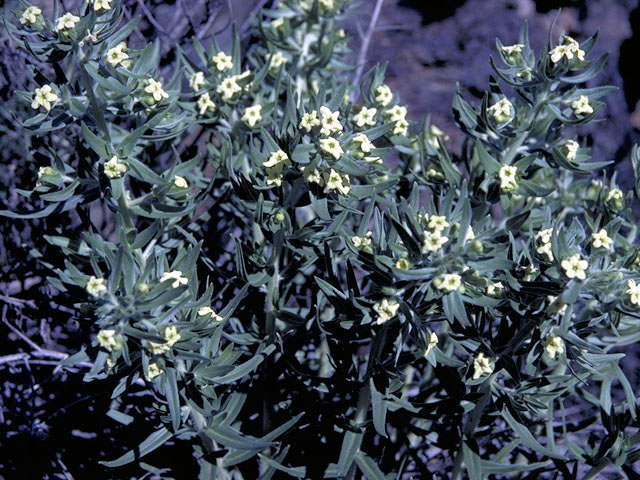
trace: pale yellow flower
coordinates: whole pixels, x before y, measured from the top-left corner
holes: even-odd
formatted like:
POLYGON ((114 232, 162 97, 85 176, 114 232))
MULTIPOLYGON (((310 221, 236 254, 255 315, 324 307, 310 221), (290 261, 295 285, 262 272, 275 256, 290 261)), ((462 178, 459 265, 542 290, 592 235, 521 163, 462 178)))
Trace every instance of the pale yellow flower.
POLYGON ((124 162, 120 162, 115 154, 111 159, 104 164, 104 172, 107 177, 111 179, 121 178, 126 172, 128 168, 124 162))
POLYGON ((499 296, 502 292, 504 289, 504 285, 499 281, 491 284, 487 286, 487 290, 486 291, 488 295, 493 296, 499 296))
POLYGON ((174 186, 181 189, 185 189, 189 187, 187 180, 184 177, 176 175, 173 180, 174 186))
POLYGON ((308 166, 298 168, 303 172, 303 176, 307 181, 311 183, 315 183, 321 186, 325 184, 320 173, 318 169, 310 165, 306 165, 308 166))
POLYGON ((448 237, 441 235, 439 231, 432 232, 428 231, 424 231, 424 240, 422 248, 422 253, 431 252, 435 252, 439 251, 444 244, 448 241, 448 237))
POLYGON ((549 229, 544 229, 539 231, 536 235, 535 238, 541 241, 541 243, 549 243, 551 240, 551 238, 553 230, 552 228, 547 228, 549 229))
POLYGON ((161 98, 168 98, 169 96, 163 89, 161 83, 150 77, 147 81, 147 85, 144 89, 144 91, 150 94, 157 103, 163 99, 161 98))
POLYGON ((603 227, 598 233, 592 233, 593 245, 594 248, 603 248, 608 249, 612 246, 613 241, 608 235, 607 231, 603 227))
POLYGON ((337 160, 341 158, 344 152, 338 140, 332 137, 327 138, 319 140, 320 146, 321 149, 331 155, 337 160))
POLYGON ((218 71, 222 71, 229 70, 233 68, 233 64, 232 57, 228 55, 221 51, 217 54, 212 56, 212 61, 215 65, 218 71))
POLYGON ((396 105, 388 110, 387 109, 386 114, 390 122, 394 122, 405 121, 407 113, 407 108, 403 106, 396 105))
POLYGON ((566 35, 562 37, 566 43, 563 45, 559 45, 552 49, 549 53, 552 63, 557 63, 564 57, 568 60, 572 60, 575 54, 579 61, 584 61, 585 57, 585 52, 579 48, 579 43, 572 38, 566 35))
POLYGON ((249 127, 253 128, 256 124, 262 120, 261 109, 262 111, 262 105, 258 104, 246 108, 241 118, 249 127))
POLYGON ((322 128, 321 129, 321 134, 327 136, 337 132, 342 132, 343 127, 339 120, 339 111, 333 112, 328 108, 324 106, 320 107, 321 121, 322 128))
POLYGON ((329 173, 325 175, 325 186, 324 190, 326 194, 331 191, 336 190, 343 195, 347 195, 350 191, 350 177, 346 174, 342 174, 331 168, 329 173))
POLYGON ((276 70, 280 68, 280 67, 288 62, 287 58, 285 57, 281 51, 278 51, 271 56, 270 63, 270 70, 276 70))
POLYGON ((263 167, 268 168, 272 168, 278 166, 282 167, 283 166, 290 166, 289 156, 282 150, 278 150, 272 153, 267 161, 263 163, 263 167))
POLYGON ((375 91, 377 95, 375 97, 375 101, 384 107, 388 105, 393 99, 393 94, 390 88, 387 85, 383 84, 378 86, 375 91))
POLYGON ((475 234, 471 226, 469 226, 467 232, 465 236, 465 241, 469 241, 475 239, 475 234))
POLYGON ((276 29, 282 29, 284 26, 284 18, 282 17, 280 17, 275 19, 270 22, 272 27, 276 29))
POLYGON ((395 264, 396 269, 407 270, 411 267, 411 264, 408 259, 403 257, 403 258, 398 259, 395 264))
POLYGON ((94 0, 94 9, 95 11, 106 10, 110 10, 111 8, 111 1, 113 0, 94 0))
POLYGON ((367 251, 371 252, 372 236, 373 232, 368 231, 365 236, 352 236, 351 240, 354 246, 354 247, 367 251))
POLYGON ((484 353, 480 352, 476 356, 474 360, 474 371, 472 379, 477 379, 484 375, 489 375, 493 373, 495 366, 495 361, 490 357, 485 356, 484 353))
POLYGON ((564 145, 567 151, 567 152, 566 156, 568 160, 575 160, 579 147, 579 143, 573 140, 567 140, 567 141, 564 145))
POLYGON ((107 287, 106 287, 104 278, 98 278, 94 276, 90 276, 86 286, 86 290, 90 295, 94 297, 98 297, 107 291, 107 287))
POLYGON ((407 135, 408 131, 408 125, 409 125, 407 121, 403 119, 399 120, 396 120, 394 128, 392 131, 393 136, 394 135, 403 136, 407 135))
POLYGON ((548 261, 553 261, 554 258, 552 250, 552 246, 551 243, 543 243, 536 248, 536 252, 547 257, 548 261))
POLYGON ((199 114, 203 116, 207 113, 211 113, 215 111, 216 105, 212 100, 209 93, 206 92, 200 96, 197 101, 197 106, 199 110, 199 114))
POLYGON ((507 46, 502 46, 501 49, 505 56, 509 57, 521 54, 525 46, 524 44, 513 44, 515 45, 507 46))
POLYGON ((627 287, 626 293, 629 294, 630 302, 635 305, 640 306, 640 284, 636 284, 636 282, 632 279, 627 280, 627 287))
POLYGON ((501 182, 500 188, 505 192, 509 192, 513 190, 517 187, 517 183, 516 176, 517 168, 514 166, 507 166, 500 167, 499 174, 499 178, 501 182))
POLYGON ((45 85, 40 88, 36 88, 34 92, 34 97, 31 106, 33 109, 37 109, 41 106, 48 111, 51 109, 51 104, 59 98, 57 94, 53 92, 51 85, 45 85))
POLYGON ((116 330, 112 329, 103 329, 98 332, 97 338, 99 345, 109 352, 120 349, 121 347, 121 340, 116 334, 116 330))
POLYGON ((567 305, 561 302, 557 296, 548 295, 547 298, 548 305, 547 310, 548 313, 554 316, 557 315, 563 315, 567 309, 567 305))
POLYGON ((39 7, 35 6, 29 6, 23 13, 20 18, 20 23, 23 25, 29 24, 32 25, 38 22, 41 15, 42 11, 39 7))
POLYGON ((576 116, 583 114, 587 115, 593 113, 593 109, 589 102, 588 97, 584 95, 580 95, 580 96, 570 104, 576 116))
POLYGON ((188 285, 188 278, 183 276, 182 272, 178 270, 163 273, 159 282, 172 281, 172 288, 177 288, 183 285, 188 285))
POLYGON ((203 317, 210 316, 217 322, 222 322, 223 318, 219 315, 209 306, 204 306, 199 308, 197 312, 199 316, 203 317))
POLYGON ((550 359, 554 359, 565 352, 565 344, 562 338, 558 336, 554 335, 550 335, 546 337, 544 342, 545 352, 550 359))
POLYGON ((205 79, 204 72, 200 71, 196 72, 194 72, 189 78, 189 84, 191 89, 196 92, 200 90, 204 84, 205 83, 205 79))
POLYGON ((458 290, 461 284, 461 276, 457 274, 451 274, 447 273, 438 278, 439 281, 434 281, 436 288, 440 290, 444 290, 448 292, 452 292, 458 290))
POLYGON ((577 278, 581 280, 585 280, 586 276, 585 272, 588 267, 588 261, 581 259, 580 254, 574 254, 574 255, 562 261, 561 264, 562 267, 565 271, 566 276, 569 278, 577 278))
POLYGON ((379 325, 384 323, 395 316, 397 311, 399 307, 399 303, 393 299, 390 300, 385 298, 380 301, 375 303, 373 307, 374 310, 378 315, 376 322, 379 325))
POLYGON ((223 100, 229 100, 233 98, 235 94, 243 90, 237 82, 238 76, 225 77, 217 87, 216 91, 221 94, 223 100))
POLYGON ((319 126, 321 123, 318 117, 318 114, 316 110, 303 114, 299 127, 309 132, 316 126, 319 126))
POLYGON ((361 151, 365 153, 369 153, 375 146, 369 139, 365 133, 359 133, 353 138, 353 142, 358 144, 361 151))
POLYGON ((353 120, 357 126, 361 128, 367 125, 372 126, 376 125, 375 116, 378 110, 375 108, 367 108, 364 105, 358 114, 354 115, 353 120))
POLYGON ((148 366, 147 371, 145 375, 148 381, 151 381, 158 376, 164 372, 158 365, 157 363, 150 363, 148 366))
POLYGON ((266 181, 268 185, 281 186, 283 179, 282 172, 281 174, 281 169, 277 168, 267 168, 267 177, 266 181))
POLYGON ((113 67, 115 67, 119 64, 130 58, 128 54, 124 51, 127 47, 125 42, 121 42, 114 47, 108 50, 105 56, 106 62, 113 67))
POLYGON ((63 32, 75 28, 76 24, 80 21, 80 17, 74 15, 69 12, 62 16, 57 19, 56 24, 56 28, 55 26, 56 31, 63 32))
POLYGON ((428 228, 429 228, 435 232, 441 232, 450 226, 445 216, 432 215, 429 219, 427 224, 428 228))
POLYGON ((513 113, 513 105, 507 98, 503 98, 492 105, 488 108, 488 112, 490 112, 496 122, 501 123, 505 122, 510 119, 513 113))

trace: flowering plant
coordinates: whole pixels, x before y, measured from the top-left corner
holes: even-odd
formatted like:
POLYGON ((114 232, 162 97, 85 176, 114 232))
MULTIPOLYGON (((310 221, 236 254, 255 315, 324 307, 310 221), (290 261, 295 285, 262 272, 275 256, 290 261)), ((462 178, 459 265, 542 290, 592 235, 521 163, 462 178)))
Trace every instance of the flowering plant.
MULTIPOLYGON (((492 64, 511 94, 496 82, 475 107, 457 91, 452 110, 467 139, 460 159, 449 155, 444 132, 427 120, 416 126, 384 80, 384 68, 373 68, 353 88, 344 58, 349 40, 337 26, 353 4, 348 0, 283 1, 254 20, 252 45, 244 51, 235 27, 230 48, 193 39, 193 56, 179 50, 173 75, 163 77, 158 46, 129 47, 137 18, 122 25, 121 1, 95 1, 49 20, 31 6, 15 13, 20 24, 7 22, 8 31, 37 61, 53 65, 50 77, 33 69, 33 83, 17 93, 33 114, 19 125, 26 135, 49 139, 37 154, 40 169, 32 189, 23 193, 42 208, 26 213, 3 211, 3 215, 33 219, 73 211, 82 219, 77 238, 63 225, 47 240, 65 254, 63 261, 40 259, 52 272, 51 283, 92 325, 84 348, 61 363, 89 365, 85 380, 115 380, 110 416, 128 422, 123 410, 134 388, 154 393, 147 438, 121 457, 102 462, 112 468, 136 461, 173 439, 190 444, 202 478, 269 478, 275 474, 315 478, 411 478, 502 477, 518 471, 541 477, 559 471, 567 478, 593 478, 608 467, 629 478, 638 455, 636 396, 620 365, 620 348, 637 341, 640 265, 631 201, 635 192, 622 192, 614 180, 588 178, 608 164, 593 161, 573 128, 596 120, 609 87, 580 88, 598 73, 606 59, 589 59, 596 37, 580 43, 566 35, 535 56, 524 26, 517 45, 496 44, 503 67, 492 64), (100 209, 114 224, 112 233, 91 222, 90 208, 100 209), (583 409, 577 418, 567 408, 577 403, 583 409)), ((640 159, 636 148, 631 162, 637 175, 640 159)))

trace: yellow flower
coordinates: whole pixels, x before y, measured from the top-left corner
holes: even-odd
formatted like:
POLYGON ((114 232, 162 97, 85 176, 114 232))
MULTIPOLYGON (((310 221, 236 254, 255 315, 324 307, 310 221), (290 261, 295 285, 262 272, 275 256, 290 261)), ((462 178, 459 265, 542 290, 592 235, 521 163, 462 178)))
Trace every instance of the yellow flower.
POLYGON ((174 186, 178 188, 185 189, 189 187, 188 183, 184 177, 176 175, 173 180, 174 186))
POLYGON ((147 85, 144 89, 144 91, 150 94, 156 102, 160 101, 164 98, 168 98, 169 96, 163 89, 161 83, 150 77, 147 81, 147 85))
POLYGON ((585 56, 585 52, 579 48, 579 43, 572 38, 566 35, 562 37, 566 43, 563 45, 559 45, 557 46, 549 52, 552 63, 557 63, 564 57, 568 60, 572 60, 575 54, 579 61, 584 61, 585 56))
POLYGON ((90 276, 86 286, 86 290, 90 295, 94 297, 98 297, 107 291, 107 287, 106 287, 104 278, 98 278, 94 276, 90 276))
POLYGON ((510 119, 513 113, 513 105, 507 98, 503 98, 492 105, 488 108, 488 112, 490 112, 496 122, 501 123, 505 122, 510 119))
POLYGON ((188 285, 188 278, 184 277, 182 272, 178 270, 163 273, 160 279, 160 282, 164 282, 168 280, 173 281, 172 288, 177 288, 183 285, 188 285))
POLYGON ((508 57, 514 56, 522 53, 522 51, 525 46, 524 44, 513 44, 515 45, 507 46, 502 46, 501 49, 507 58, 508 57))
POLYGON ((150 363, 147 368, 146 377, 148 381, 151 381, 158 376, 164 372, 158 365, 157 363, 150 363))
POLYGON ((561 263, 562 268, 565 270, 565 273, 568 278, 577 278, 581 280, 585 280, 586 276, 585 272, 588 267, 588 263, 586 260, 582 260, 579 254, 576 254, 564 260, 561 263))
POLYGON ((576 116, 583 114, 587 115, 593 113, 593 109, 589 102, 588 97, 584 95, 580 95, 580 96, 570 104, 576 116))
POLYGON ((488 295, 493 296, 497 296, 501 294, 504 288, 504 286, 501 281, 500 283, 499 281, 488 285, 487 290, 486 290, 488 295))
POLYGON ((467 232, 465 236, 465 241, 469 241, 475 239, 475 235, 473 230, 471 226, 469 226, 467 232))
POLYGON ((105 349, 110 352, 114 350, 118 350, 121 346, 121 339, 116 336, 116 331, 113 329, 103 329, 98 332, 97 338, 99 345, 105 349))
POLYGON ((321 139, 319 140, 321 149, 326 152, 333 156, 336 160, 340 159, 344 152, 338 140, 334 138, 330 137, 331 138, 321 139))
POLYGON ((481 352, 476 355, 474 362, 474 372, 472 377, 474 380, 479 378, 484 375, 489 375, 493 373, 495 367, 495 363, 493 359, 484 355, 485 354, 481 352))
POLYGON ((238 85, 237 81, 239 77, 237 76, 232 76, 224 78, 218 86, 216 90, 218 93, 222 94, 222 100, 228 100, 232 99, 235 94, 242 91, 242 88, 238 85))
POLYGON ((39 167, 38 172, 38 178, 36 184, 36 185, 40 185, 43 179, 43 177, 57 176, 58 175, 56 171, 51 167, 47 166, 48 167, 39 167))
POLYGON ((445 216, 432 215, 429 219, 427 224, 428 228, 429 228, 435 232, 441 232, 450 226, 445 216))
POLYGON ((111 5, 110 4, 112 0, 94 0, 94 9, 95 11, 99 11, 103 9, 105 10, 109 10, 111 9, 111 5))
POLYGON ((127 170, 127 166, 124 162, 120 162, 115 154, 111 159, 104 164, 104 173, 108 178, 113 179, 122 177, 127 170))
POLYGON ((268 174, 266 181, 268 185, 272 184, 277 186, 281 186, 283 178, 280 168, 267 168, 267 176, 268 174))
POLYGON ((562 355, 565 351, 565 345, 563 340, 561 337, 554 335, 548 335, 544 341, 545 351, 549 358, 555 359, 557 355, 562 355))
POLYGON ((541 243, 548 243, 550 242, 553 229, 551 228, 547 228, 549 229, 544 229, 540 231, 537 233, 535 238, 541 241, 541 243))
POLYGON ((108 50, 105 56, 106 62, 113 67, 115 67, 119 64, 130 58, 128 54, 123 51, 127 48, 125 42, 121 42, 114 47, 108 50))
POLYGON ((438 337, 436 333, 435 332, 431 332, 429 336, 428 342, 424 353, 424 357, 426 357, 433 348, 434 347, 438 344, 438 337))
POLYGON ((445 290, 449 292, 457 291, 461 284, 461 276, 457 274, 443 274, 436 283, 434 280, 435 287, 440 290, 445 290))
POLYGON ((212 100, 209 93, 205 92, 204 94, 200 95, 197 102, 197 106, 199 110, 199 114, 203 116, 207 113, 215 111, 216 105, 212 100))
POLYGON ((390 300, 385 298, 385 299, 375 303, 373 307, 374 310, 378 315, 376 322, 379 326, 395 316, 398 309, 399 305, 397 301, 392 299, 390 300))
POLYGON ((624 204, 624 194, 619 188, 613 188, 607 193, 606 202, 610 204, 613 208, 619 210, 623 208, 624 204))
POLYGON ((73 29, 80 20, 80 18, 70 13, 66 13, 61 17, 58 18, 56 22, 56 31, 63 31, 73 29))
POLYGON ((325 193, 327 193, 333 190, 338 190, 338 192, 344 195, 348 194, 350 190, 350 177, 346 174, 342 175, 333 169, 330 169, 329 175, 325 174, 325 182, 326 184, 324 189, 325 193))
POLYGON ((354 246, 359 249, 370 252, 372 251, 371 247, 372 241, 372 232, 368 231, 365 236, 352 236, 351 240, 354 246))
POLYGON ((375 91, 377 95, 375 97, 375 101, 384 107, 388 105, 393 99, 393 95, 391 89, 387 85, 383 84, 378 86, 375 91))
POLYGON ((357 126, 361 128, 366 125, 373 126, 376 124, 375 117, 377 110, 376 108, 367 108, 364 105, 358 114, 354 115, 353 119, 357 126))
POLYGON ((284 26, 284 18, 282 17, 280 17, 275 19, 270 22, 272 27, 276 29, 282 29, 284 26))
POLYGON ((448 237, 441 235, 439 231, 432 232, 426 231, 424 233, 424 240, 422 250, 423 253, 430 252, 436 252, 448 241, 448 237))
POLYGON ((566 156, 568 160, 575 160, 579 148, 579 144, 576 141, 572 140, 567 140, 567 141, 564 145, 567 150, 567 152, 566 156))
POLYGON ((271 153, 268 161, 263 163, 263 167, 272 168, 278 166, 282 167, 283 166, 290 166, 289 156, 282 150, 278 150, 271 153))
POLYGON ((353 138, 353 142, 358 144, 361 151, 365 153, 369 153, 375 146, 369 139, 365 133, 359 133, 353 138))
POLYGON ((288 62, 288 60, 286 59, 281 51, 277 52, 271 56, 270 63, 270 70, 276 70, 280 68, 280 67, 288 62))
POLYGON ((517 168, 514 166, 503 166, 499 171, 499 176, 501 183, 500 188, 505 192, 509 192, 513 190, 517 187, 517 183, 516 176, 517 168))
POLYGON ((334 0, 319 0, 319 4, 320 8, 326 11, 330 11, 331 10, 335 7, 334 0))
POLYGON ((314 110, 309 113, 304 113, 301 120, 299 127, 309 132, 314 128, 312 127, 319 126, 321 123, 319 119, 318 120, 318 115, 316 110, 314 110))
POLYGON ((635 280, 629 279, 627 282, 627 288, 626 292, 630 297, 630 302, 635 305, 640 306, 640 284, 636 284, 635 280))
POLYGON ((261 109, 262 111, 262 105, 258 104, 246 108, 241 118, 249 127, 253 128, 256 124, 262 120, 261 109))
POLYGON ((318 169, 310 165, 306 165, 308 166, 298 168, 303 172, 303 176, 307 181, 311 183, 315 183, 321 186, 325 183, 324 182, 318 169))
POLYGON ((212 61, 215 65, 218 71, 222 71, 229 70, 233 68, 233 64, 232 57, 228 55, 221 51, 217 54, 212 56, 212 61))
POLYGON ((395 125, 392 134, 402 136, 407 135, 408 131, 408 123, 406 120, 402 119, 395 122, 395 125))
POLYGON ((407 260, 409 259, 403 257, 403 258, 398 259, 395 265, 396 268, 402 270, 407 270, 411 267, 411 263, 407 260))
POLYGON ((320 107, 321 121, 322 128, 321 129, 321 134, 327 136, 331 135, 333 133, 338 132, 342 132, 343 127, 338 119, 339 115, 339 111, 333 112, 328 108, 324 106, 320 107))
POLYGON ((551 243, 542 243, 541 245, 536 248, 536 252, 547 257, 548 261, 553 261, 554 258, 552 250, 552 246, 551 243))
POLYGON ((40 16, 42 11, 39 7, 35 6, 29 6, 23 13, 20 18, 20 23, 23 25, 29 24, 32 25, 38 22, 40 16))
POLYGON ((204 72, 200 71, 193 73, 189 78, 189 84, 191 89, 196 92, 200 90, 204 84, 205 82, 204 72))
POLYGON ((199 308, 197 312, 199 317, 200 316, 204 317, 207 316, 211 316, 214 321, 218 322, 222 322, 223 318, 214 311, 211 307, 207 306, 204 306, 199 308))
POLYGON ((50 111, 52 102, 53 103, 59 98, 58 95, 53 92, 51 85, 45 85, 40 88, 36 88, 34 92, 34 97, 31 106, 34 109, 38 109, 41 105, 45 110, 50 111))
POLYGON ((386 114, 390 121, 393 122, 406 121, 407 108, 403 106, 396 105, 388 110, 387 109, 386 114))
POLYGON ((606 229, 602 228, 598 233, 592 233, 593 245, 594 248, 602 248, 609 249, 614 241, 608 236, 606 229))

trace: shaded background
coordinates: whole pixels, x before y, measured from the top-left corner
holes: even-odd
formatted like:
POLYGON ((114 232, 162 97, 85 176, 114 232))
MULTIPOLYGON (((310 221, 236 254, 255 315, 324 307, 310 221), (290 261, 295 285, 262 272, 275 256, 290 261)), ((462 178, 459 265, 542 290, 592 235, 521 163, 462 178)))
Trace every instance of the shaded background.
MULTIPOLYGON (((84 314, 69 308, 69 302, 48 286, 45 277, 50 273, 25 252, 35 247, 52 260, 61 255, 42 240, 44 234, 54 234, 57 225, 74 225, 74 219, 55 215, 49 218, 26 222, 0 219, 0 479, 108 479, 142 478, 143 473, 137 465, 105 472, 96 461, 114 458, 146 437, 150 424, 141 423, 144 417, 154 419, 149 392, 132 390, 128 395, 129 411, 137 420, 126 428, 105 416, 110 404, 104 383, 83 384, 81 371, 66 373, 53 371, 57 360, 46 352, 76 352, 94 330, 84 314)), ((557 15, 555 39, 564 31, 581 42, 599 28, 601 38, 591 56, 609 51, 609 63, 592 85, 612 84, 620 89, 606 98, 609 107, 602 116, 603 121, 582 131, 593 150, 594 160, 615 160, 622 187, 632 189, 633 179, 628 158, 632 143, 640 141, 640 70, 634 68, 640 51, 640 27, 633 28, 640 16, 637 0, 385 0, 366 57, 367 67, 387 62, 388 83, 409 108, 410 118, 419 122, 426 113, 451 137, 451 151, 459 152, 462 138, 453 121, 451 105, 457 81, 468 101, 479 102, 492 72, 487 58, 494 53, 496 36, 506 44, 516 43, 522 22, 528 21, 532 45, 538 51, 546 45, 547 32, 557 15)), ((228 44, 231 19, 237 21, 246 48, 252 43, 246 32, 259 7, 273 5, 274 0, 126 0, 130 16, 141 15, 143 19, 129 41, 135 47, 157 38, 162 45, 164 73, 171 71, 177 44, 188 52, 193 35, 206 44, 213 33, 222 45, 228 44)), ((13 113, 22 116, 23 107, 14 102, 13 90, 34 87, 24 68, 26 56, 15 49, 0 26, 0 208, 25 208, 14 188, 32 188, 38 167, 23 160, 22 137, 15 132, 13 113)), ((161 448, 143 460, 159 467, 180 467, 177 479, 198 477, 190 462, 177 459, 192 456, 190 447, 178 443, 169 459, 161 448)), ((355 64, 376 0, 362 0, 355 16, 347 24, 355 64)), ((640 384, 637 354, 625 358, 625 369, 633 386, 640 384)), ((52 0, 33 1, 43 7, 45 14, 51 11, 52 0)), ((67 11, 80 1, 61 0, 67 11)))

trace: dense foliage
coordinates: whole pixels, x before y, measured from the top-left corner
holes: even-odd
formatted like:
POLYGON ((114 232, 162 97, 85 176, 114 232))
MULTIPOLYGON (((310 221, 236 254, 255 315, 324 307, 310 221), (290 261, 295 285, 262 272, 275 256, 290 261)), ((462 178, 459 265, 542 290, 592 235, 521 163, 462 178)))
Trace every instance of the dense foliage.
MULTIPOLYGON (((581 88, 601 70, 606 58, 588 59, 596 36, 579 43, 565 34, 535 55, 523 27, 518 45, 496 44, 500 65, 480 105, 469 104, 458 91, 453 104, 455 119, 467 136, 460 159, 448 155, 446 134, 426 119, 419 126, 408 123, 407 110, 384 82, 384 68, 375 68, 359 79, 344 61, 349 39, 338 25, 354 4, 347 0, 281 1, 255 18, 246 52, 234 30, 231 51, 193 39, 194 56, 177 49, 173 75, 161 79, 158 42, 135 50, 128 43, 138 19, 126 20, 119 0, 94 0, 69 13, 55 8, 51 19, 27 4, 5 14, 5 28, 31 58, 29 83, 18 93, 26 113, 15 126, 33 169, 33 189, 16 192, 28 198, 29 211, 0 213, 15 219, 65 218, 44 239, 63 256, 55 259, 32 249, 30 256, 50 271, 48 282, 80 316, 91 336, 79 352, 61 362, 62 367, 87 366, 85 381, 111 386, 109 416, 127 425, 143 414, 146 439, 118 459, 104 459, 108 468, 131 463, 172 441, 190 445, 200 470, 200 478, 463 478, 569 478, 595 478, 606 468, 633 479, 639 437, 635 392, 619 365, 621 348, 640 339, 640 257, 631 205, 635 192, 623 192, 602 170, 608 162, 593 162, 575 127, 596 121, 609 87, 581 88), (131 389, 151 391, 148 413, 126 410, 131 389)), ((179 473, 140 464, 160 478, 181 478, 179 473)), ((633 170, 640 168, 640 158, 634 149, 633 170)))

